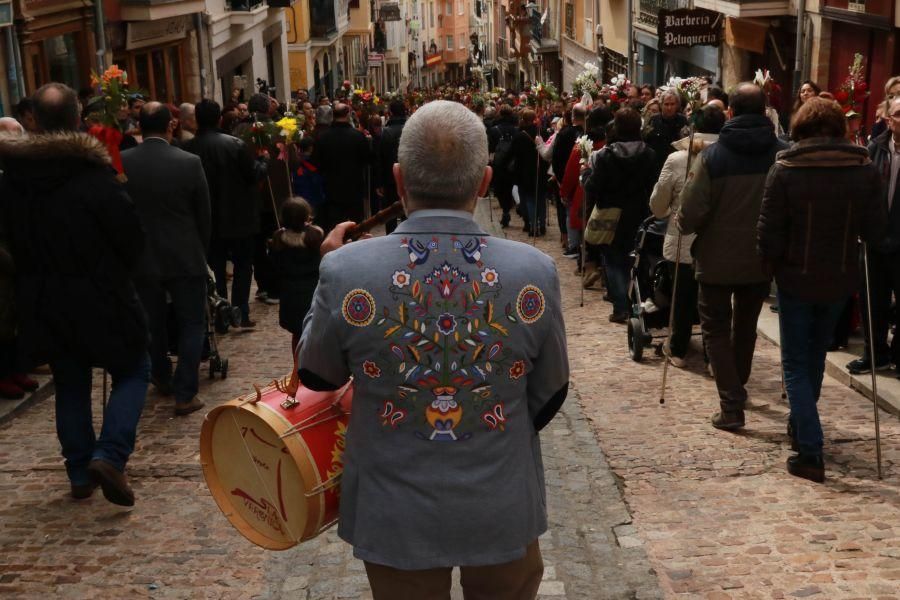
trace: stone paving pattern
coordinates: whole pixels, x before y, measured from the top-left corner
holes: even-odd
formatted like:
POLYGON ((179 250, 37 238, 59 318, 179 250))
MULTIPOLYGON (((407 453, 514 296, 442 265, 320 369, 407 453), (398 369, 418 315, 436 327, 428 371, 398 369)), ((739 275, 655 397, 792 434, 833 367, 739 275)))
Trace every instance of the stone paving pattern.
MULTIPOLYGON (((641 364, 628 357, 625 326, 606 321, 612 306, 602 301, 599 289, 585 292, 585 308, 579 307, 579 278, 574 275, 575 261, 560 257, 556 230, 535 245, 557 258, 564 296, 573 385, 617 479, 621 482, 639 539, 643 541, 666 597, 719 599, 740 598, 900 598, 900 421, 882 410, 883 480, 876 479, 872 402, 830 378, 826 378, 819 406, 825 434, 826 485, 818 485, 787 475, 785 462, 790 453, 786 434, 787 401, 782 400, 778 347, 763 340, 759 341, 749 389, 751 406, 744 433, 734 434, 714 430, 707 419, 718 408, 714 382, 706 375, 700 352, 694 351, 685 370, 670 368, 665 406, 659 404, 662 361, 649 351, 641 364)), ((525 233, 509 228, 509 237, 526 241, 525 233)))
MULTIPOLYGON (((281 554, 263 550, 242 538, 226 521, 207 491, 199 464, 198 441, 204 410, 185 418, 173 418, 171 400, 150 391, 142 418, 137 447, 127 470, 138 499, 133 510, 108 504, 99 492, 83 503, 71 500, 55 434, 53 398, 32 405, 0 428, 0 598, 296 598, 319 600, 334 598, 371 598, 363 568, 334 530, 281 554)), ((540 594, 541 600, 659 598, 662 594, 640 538, 583 410, 574 389, 566 406, 543 435, 551 530, 541 539, 546 568, 540 594)), ((254 303, 252 309, 259 326, 254 333, 230 333, 222 338, 223 355, 230 358, 230 373, 226 381, 201 379, 201 393, 209 408, 250 391, 253 383, 263 384, 290 371, 289 335, 277 327, 277 307, 254 303)), ((102 378, 97 371, 94 388, 94 410, 100 412, 102 378)), ((453 599, 462 598, 457 585, 453 599)))

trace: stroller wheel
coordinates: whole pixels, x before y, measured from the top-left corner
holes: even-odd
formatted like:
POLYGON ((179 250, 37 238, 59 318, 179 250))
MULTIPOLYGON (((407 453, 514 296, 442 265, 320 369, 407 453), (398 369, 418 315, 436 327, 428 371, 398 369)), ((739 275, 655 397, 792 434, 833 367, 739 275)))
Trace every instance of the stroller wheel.
POLYGON ((218 355, 210 356, 209 365, 209 378, 214 380, 216 372, 221 371, 221 360, 218 355))
POLYGON ((629 352, 632 359, 637 362, 641 361, 643 355, 645 335, 640 319, 634 317, 629 319, 627 326, 627 335, 629 352))
POLYGON ((221 372, 221 377, 223 380, 227 378, 228 373, 229 363, 228 359, 223 359, 221 365, 220 374, 221 372))

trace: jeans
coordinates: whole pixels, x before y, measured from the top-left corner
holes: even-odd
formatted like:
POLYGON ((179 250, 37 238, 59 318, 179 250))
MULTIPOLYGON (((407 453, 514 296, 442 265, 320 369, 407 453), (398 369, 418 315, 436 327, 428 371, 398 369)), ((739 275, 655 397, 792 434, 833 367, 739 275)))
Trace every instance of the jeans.
POLYGON ((722 409, 726 411, 743 410, 747 397, 745 386, 750 376, 757 335, 757 324, 762 305, 770 290, 770 282, 738 285, 716 285, 701 282, 699 286, 699 310, 705 343, 714 375, 722 409))
POLYGON ((132 368, 110 371, 112 382, 111 393, 105 409, 100 436, 96 439, 92 419, 91 393, 92 389, 92 367, 71 356, 61 357, 50 364, 56 388, 56 426, 69 479, 73 485, 85 485, 91 482, 86 468, 92 459, 104 460, 123 472, 127 461, 134 448, 137 427, 143 407, 149 381, 150 359, 145 353, 132 368))
POLYGON ((249 320, 249 300, 253 268, 254 237, 249 236, 244 238, 216 239, 212 240, 208 261, 216 279, 217 293, 223 298, 228 299, 226 263, 230 259, 234 266, 231 299, 231 303, 240 309, 244 320, 249 320))
POLYGON ((778 294, 782 360, 786 388, 791 408, 791 420, 801 454, 822 454, 823 436, 817 406, 824 374, 827 349, 831 341, 835 326, 845 305, 845 300, 829 303, 815 303, 799 300, 779 289, 778 294))
POLYGON ((629 274, 628 255, 624 250, 611 246, 605 245, 600 247, 606 271, 608 293, 612 301, 614 313, 620 314, 625 313, 630 313, 628 300, 629 284, 629 274))
MULTIPOLYGON (((675 306, 673 321, 670 326, 672 332, 670 346, 672 355, 682 359, 687 353, 697 310, 698 294, 698 285, 695 279, 692 265, 683 263, 678 266, 677 288, 674 300, 675 306)), ((675 262, 666 262, 673 282, 675 281, 675 262)))
POLYGON ((150 351, 153 377, 164 382, 172 381, 176 403, 188 403, 195 397, 199 388, 199 370, 205 337, 206 323, 206 277, 181 277, 165 280, 156 285, 144 284, 139 285, 139 293, 148 316, 151 335, 150 351), (178 342, 177 346, 178 360, 173 379, 168 354, 167 308, 166 297, 167 291, 171 298, 176 321, 178 342))
POLYGON ((520 187, 519 191, 520 197, 520 201, 524 208, 525 220, 533 226, 541 227, 545 227, 547 207, 545 199, 543 195, 539 195, 536 197, 534 193, 523 191, 520 187))

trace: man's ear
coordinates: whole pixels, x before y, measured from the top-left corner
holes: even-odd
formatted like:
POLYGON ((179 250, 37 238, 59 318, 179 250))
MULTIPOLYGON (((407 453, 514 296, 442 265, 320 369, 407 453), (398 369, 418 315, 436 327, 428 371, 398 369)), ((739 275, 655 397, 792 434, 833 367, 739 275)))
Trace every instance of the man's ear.
POLYGON ((479 187, 478 196, 480 198, 486 197, 488 193, 489 186, 491 181, 493 172, 491 166, 486 166, 484 173, 483 178, 479 187))
POLYGON ((398 163, 394 163, 392 170, 394 179, 396 185, 397 195, 404 209, 404 211, 408 216, 409 212, 409 208, 407 198, 407 194, 403 177, 402 172, 398 163))

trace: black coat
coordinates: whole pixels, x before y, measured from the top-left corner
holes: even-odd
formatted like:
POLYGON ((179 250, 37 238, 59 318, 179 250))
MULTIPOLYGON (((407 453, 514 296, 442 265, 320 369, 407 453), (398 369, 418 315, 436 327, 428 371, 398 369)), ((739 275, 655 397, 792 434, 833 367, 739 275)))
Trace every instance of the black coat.
POLYGON ((653 116, 644 132, 644 139, 648 146, 654 151, 656 159, 656 170, 655 177, 657 180, 667 158, 674 150, 672 143, 679 140, 683 137, 682 130, 689 125, 687 119, 682 113, 677 113, 674 117, 666 118, 659 114, 653 116))
POLYGON ((639 225, 649 213, 649 199, 655 184, 655 153, 642 141, 613 142, 594 155, 584 185, 584 196, 588 216, 594 206, 601 208, 618 208, 622 211, 618 222, 614 239, 611 246, 619 251, 628 252, 633 248, 635 236, 639 225))
POLYGON ((578 137, 584 134, 584 128, 581 126, 567 126, 562 129, 558 133, 553 144, 553 148, 551 162, 556 180, 561 182, 564 178, 567 163, 578 137))
POLYGON ((384 204, 388 205, 396 201, 398 197, 393 174, 393 166, 398 159, 399 140, 406 122, 406 117, 398 118, 392 117, 382 131, 378 146, 376 166, 376 178, 377 184, 384 189, 384 204))
POLYGON ((232 239, 249 237, 260 231, 260 199, 257 184, 265 178, 267 166, 263 159, 255 158, 245 143, 239 138, 215 131, 199 131, 194 138, 185 144, 184 150, 200 157, 209 190, 212 220, 212 239, 232 239))
POLYGON ((537 134, 537 128, 533 125, 518 131, 513 140, 513 154, 515 158, 515 169, 513 179, 514 184, 518 186, 519 191, 528 194, 537 194, 539 198, 546 190, 549 164, 539 157, 534 141, 537 134))
POLYGON ((332 221, 336 219, 347 219, 359 222, 363 216, 364 200, 366 196, 366 180, 367 170, 371 162, 371 148, 366 136, 346 122, 335 122, 320 134, 314 147, 312 162, 317 165, 324 181, 326 201, 326 209, 332 221))
POLYGON ((179 277, 207 277, 206 252, 209 245, 211 224, 209 191, 200 158, 175 147, 158 138, 147 138, 140 146, 122 153, 122 163, 127 180, 126 189, 134 203, 148 237, 145 259, 146 275, 157 281, 179 277))
POLYGON ((779 288, 804 301, 821 303, 842 301, 859 288, 858 238, 875 245, 882 240, 886 226, 886 208, 883 204, 879 174, 872 165, 866 149, 843 140, 810 139, 780 153, 768 174, 758 225, 758 250, 773 268, 779 288))
MULTIPOLYGON (((881 179, 881 196, 883 206, 887 211, 891 171, 891 158, 892 154, 889 147, 889 142, 892 135, 891 131, 887 130, 871 142, 868 148, 869 154, 881 179)), ((885 238, 873 246, 874 250, 884 253, 893 253, 900 252, 900 185, 896 185, 894 197, 888 213, 888 226, 885 238)))
POLYGON ((314 227, 310 227, 302 234, 281 229, 274 235, 270 249, 270 257, 279 273, 282 284, 279 307, 279 326, 296 335, 301 335, 305 317, 311 306, 319 277, 319 265, 321 258, 318 246, 323 236, 321 231, 314 227), (310 247, 307 242, 315 239, 319 243, 310 247))
POLYGON ((0 158, 7 169, 0 185, 0 206, 7 224, 11 253, 16 265, 16 297, 18 313, 18 349, 26 367, 70 356, 98 368, 131 369, 147 351, 148 337, 146 318, 135 291, 131 276, 144 246, 145 237, 135 208, 115 174, 108 153, 99 141, 84 134, 68 132, 22 138, 0 137, 0 158))
MULTIPOLYGON (((495 152, 498 144, 501 138, 508 135, 514 139, 519 134, 519 129, 516 124, 514 119, 507 118, 502 120, 498 118, 495 125, 488 130, 488 135, 489 151, 492 156, 495 152)), ((514 185, 513 175, 504 169, 494 167, 492 178, 492 185, 495 190, 507 190, 514 185)))

